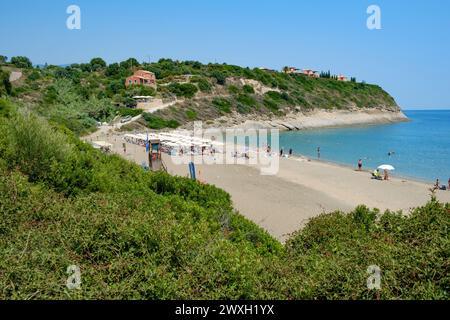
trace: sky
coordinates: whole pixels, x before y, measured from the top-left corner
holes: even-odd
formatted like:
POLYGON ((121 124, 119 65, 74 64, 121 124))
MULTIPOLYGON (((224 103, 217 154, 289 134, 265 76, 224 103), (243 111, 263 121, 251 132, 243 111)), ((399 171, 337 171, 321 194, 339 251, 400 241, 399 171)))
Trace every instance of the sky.
POLYGON ((110 63, 134 57, 141 61, 154 61, 165 58, 234 64, 246 67, 265 67, 280 69, 286 65, 319 70, 327 70, 381 86, 392 95, 403 109, 450 109, 450 0, 340 0, 112 0, 16 0, 12 1, 0 0, 0 54, 9 56, 26 55, 36 64, 52 64, 61 65, 88 61, 97 55, 110 63), (70 15, 66 12, 68 5, 78 5, 81 11, 81 30, 67 29, 66 22, 70 15), (381 30, 370 30, 367 26, 369 5, 378 5, 381 11, 381 30))

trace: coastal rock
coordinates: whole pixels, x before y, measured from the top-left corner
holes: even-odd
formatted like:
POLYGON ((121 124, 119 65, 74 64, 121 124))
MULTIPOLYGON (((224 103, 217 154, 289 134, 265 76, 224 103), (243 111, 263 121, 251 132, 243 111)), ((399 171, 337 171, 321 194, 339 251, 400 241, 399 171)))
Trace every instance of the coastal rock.
POLYGON ((290 130, 288 131, 330 127, 338 127, 358 125, 378 124, 410 121, 402 111, 393 111, 387 108, 385 109, 363 109, 341 110, 315 110, 305 113, 291 113, 283 117, 273 119, 259 118, 254 116, 250 119, 246 119, 244 115, 237 118, 229 117, 224 125, 230 124, 234 127, 246 129, 260 129, 264 128, 268 129, 275 128, 281 130, 290 130))

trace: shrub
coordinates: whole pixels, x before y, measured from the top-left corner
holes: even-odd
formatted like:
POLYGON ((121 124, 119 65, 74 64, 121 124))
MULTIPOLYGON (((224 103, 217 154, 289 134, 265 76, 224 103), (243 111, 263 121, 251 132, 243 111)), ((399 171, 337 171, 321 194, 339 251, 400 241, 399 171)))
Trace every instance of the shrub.
POLYGON ((98 58, 93 58, 90 62, 91 70, 96 71, 97 71, 106 67, 107 64, 106 63, 102 58, 96 57, 98 58))
POLYGON ((190 109, 186 111, 186 115, 188 119, 192 121, 192 120, 196 120, 197 118, 197 112, 191 109, 190 109))
POLYGON ((19 68, 23 68, 27 69, 32 68, 32 63, 29 58, 22 56, 16 56, 11 58, 11 63, 17 67, 19 68))
POLYGON ((147 126, 152 129, 156 129, 158 130, 166 128, 171 128, 175 129, 175 128, 179 127, 180 124, 175 120, 166 120, 162 118, 153 115, 149 113, 143 113, 143 116, 147 123, 147 126))
POLYGON ((4 99, 0 99, 0 118, 8 118, 12 116, 15 110, 15 106, 9 101, 4 99))
POLYGON ((12 91, 12 86, 9 80, 10 73, 2 70, 0 68, 0 97, 2 96, 11 95, 12 91))
POLYGON ((168 86, 170 92, 174 94, 179 97, 193 98, 192 97, 197 93, 198 89, 195 85, 189 83, 181 84, 177 83, 173 83, 168 86))
POLYGON ((9 120, 4 130, 5 139, 8 139, 8 148, 2 151, 4 159, 8 159, 10 166, 16 166, 24 173, 28 175, 31 181, 47 180, 51 174, 54 163, 65 160, 70 155, 71 149, 67 145, 65 137, 57 132, 45 123, 45 121, 31 114, 16 114, 13 118, 9 120))
POLYGON ((254 88, 250 85, 244 85, 243 88, 243 92, 249 94, 254 94, 255 92, 254 88))
POLYGON ((221 85, 225 85, 226 81, 226 75, 218 71, 215 71, 211 73, 211 77, 215 78, 217 82, 217 84, 221 85))
POLYGON ((215 107, 221 112, 226 113, 231 113, 231 108, 232 106, 230 101, 224 98, 214 98, 212 102, 215 107))
POLYGON ((194 76, 191 80, 192 83, 197 83, 199 89, 203 92, 211 92, 212 87, 208 80, 202 77, 194 76))
POLYGON ((135 117, 143 113, 143 111, 142 109, 124 108, 119 108, 118 111, 121 116, 128 116, 135 117))
POLYGON ((237 101, 246 106, 250 107, 254 107, 256 104, 256 100, 251 96, 247 94, 241 94, 237 96, 237 101))
POLYGON ((228 88, 228 92, 232 94, 237 94, 241 91, 240 90, 237 86, 233 85, 229 85, 228 88))

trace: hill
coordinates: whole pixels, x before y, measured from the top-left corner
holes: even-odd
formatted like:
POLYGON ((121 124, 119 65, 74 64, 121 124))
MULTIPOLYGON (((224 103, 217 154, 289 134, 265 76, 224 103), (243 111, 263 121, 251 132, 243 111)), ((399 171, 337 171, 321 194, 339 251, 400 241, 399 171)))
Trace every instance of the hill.
POLYGON ((135 115, 144 111, 126 108, 133 105, 133 96, 152 96, 164 102, 173 101, 172 106, 144 116, 141 122, 142 126, 157 129, 168 127, 172 128, 188 124, 196 119, 214 125, 239 123, 251 119, 263 119, 268 120, 300 117, 316 110, 337 110, 357 113, 361 110, 378 110, 384 113, 399 113, 400 109, 392 97, 378 86, 354 81, 338 81, 331 77, 321 78, 313 78, 305 75, 246 68, 224 64, 204 64, 194 61, 175 61, 168 59, 162 59, 154 63, 140 63, 135 59, 131 58, 125 61, 108 65, 100 58, 95 58, 89 63, 66 66, 46 66, 42 68, 32 68, 20 58, 17 64, 25 74, 22 80, 12 84, 9 94, 20 103, 29 107, 48 119, 64 125, 80 135, 94 130, 98 122, 111 121, 115 116, 135 115), (125 87, 125 79, 139 69, 147 70, 154 73, 157 79, 157 89, 141 86, 125 87))

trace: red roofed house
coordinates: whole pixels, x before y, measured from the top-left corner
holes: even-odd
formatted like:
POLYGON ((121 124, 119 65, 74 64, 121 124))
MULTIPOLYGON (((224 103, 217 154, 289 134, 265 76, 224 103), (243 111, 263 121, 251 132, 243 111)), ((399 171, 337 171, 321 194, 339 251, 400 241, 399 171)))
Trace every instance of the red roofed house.
POLYGON ((133 85, 140 85, 153 87, 156 86, 156 79, 155 74, 149 71, 142 70, 138 70, 131 76, 126 79, 126 84, 125 82, 126 87, 133 85))
POLYGON ((338 81, 348 81, 347 77, 343 75, 339 75, 337 78, 338 81))
POLYGON ((303 72, 303 74, 311 77, 319 77, 319 76, 318 72, 310 69, 304 69, 303 72))

